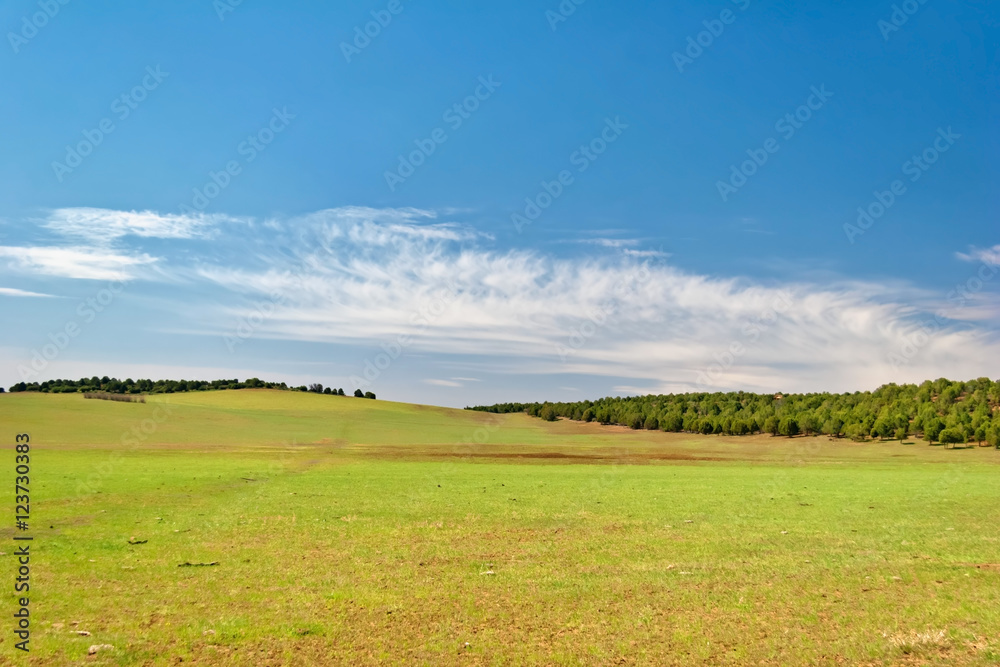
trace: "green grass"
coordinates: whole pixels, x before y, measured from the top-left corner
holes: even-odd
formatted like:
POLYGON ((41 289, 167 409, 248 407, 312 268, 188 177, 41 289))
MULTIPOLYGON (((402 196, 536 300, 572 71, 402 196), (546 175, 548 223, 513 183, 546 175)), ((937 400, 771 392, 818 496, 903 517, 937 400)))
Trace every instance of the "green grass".
MULTIPOLYGON (((8 432, 32 434, 32 653, 17 655, 9 629, 0 632, 3 664, 282 664, 625 664, 690 665, 889 664, 1000 665, 1000 452, 983 449, 954 450, 895 442, 858 444, 817 438, 724 438, 655 433, 345 398, 248 390, 155 397, 147 404, 112 403, 68 395, 0 395, 0 417, 8 432), (122 435, 145 423, 149 432, 143 442, 122 442, 122 435), (87 658, 88 646, 108 643, 116 648, 87 658), (177 567, 180 563, 216 562, 213 567, 177 567)), ((12 546, 13 528, 3 528, 1 538, 12 546)))

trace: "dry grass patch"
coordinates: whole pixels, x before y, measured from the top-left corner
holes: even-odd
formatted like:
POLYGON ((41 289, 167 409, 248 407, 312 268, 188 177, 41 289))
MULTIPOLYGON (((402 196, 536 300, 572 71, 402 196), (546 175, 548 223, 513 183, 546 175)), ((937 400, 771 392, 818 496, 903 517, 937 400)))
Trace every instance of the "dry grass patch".
POLYGON ((945 630, 931 630, 923 632, 911 631, 905 633, 899 632, 891 634, 883 633, 891 648, 906 654, 916 654, 936 650, 940 651, 950 649, 950 641, 945 630))

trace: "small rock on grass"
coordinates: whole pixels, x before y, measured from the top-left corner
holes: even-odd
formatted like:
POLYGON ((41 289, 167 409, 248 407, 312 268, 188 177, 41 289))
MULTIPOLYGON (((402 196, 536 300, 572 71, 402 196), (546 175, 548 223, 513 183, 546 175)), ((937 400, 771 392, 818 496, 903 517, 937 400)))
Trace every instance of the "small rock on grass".
POLYGON ((115 646, 108 644, 96 644, 90 646, 88 650, 88 655, 93 655, 103 650, 113 650, 115 646))
POLYGON ((89 636, 92 634, 88 631, 82 630, 78 630, 74 633, 83 636, 89 636))

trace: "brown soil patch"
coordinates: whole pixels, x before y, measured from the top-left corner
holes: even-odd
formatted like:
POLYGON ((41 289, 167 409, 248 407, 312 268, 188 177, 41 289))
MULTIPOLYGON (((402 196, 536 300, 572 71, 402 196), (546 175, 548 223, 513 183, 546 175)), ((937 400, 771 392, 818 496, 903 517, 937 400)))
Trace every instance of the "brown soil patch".
POLYGON ((615 463, 637 465, 659 462, 702 462, 739 460, 731 457, 698 455, 683 452, 649 448, 643 450, 608 448, 569 452, 553 451, 539 451, 526 445, 522 451, 517 445, 507 445, 493 448, 481 445, 470 451, 468 447, 422 447, 418 449, 398 446, 375 446, 359 448, 359 452, 366 456, 395 460, 490 460, 532 463, 595 464, 615 463))

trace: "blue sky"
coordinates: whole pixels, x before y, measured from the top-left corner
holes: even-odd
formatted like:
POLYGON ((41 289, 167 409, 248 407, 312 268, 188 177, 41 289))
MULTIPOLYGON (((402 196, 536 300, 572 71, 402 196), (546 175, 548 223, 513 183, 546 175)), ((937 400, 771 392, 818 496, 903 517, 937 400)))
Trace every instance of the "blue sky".
POLYGON ((476 6, 455 2, 177 2, 161 6, 17 0, 0 7, 3 152, 0 159, 0 298, 6 325, 0 333, 0 383, 106 374, 184 378, 246 377, 369 388, 383 397, 448 405, 692 389, 850 390, 931 377, 1000 376, 1000 312, 996 278, 1000 124, 1000 8, 988 2, 828 3, 741 0, 704 3, 507 2, 476 6), (106 300, 99 313, 86 299, 106 300))

